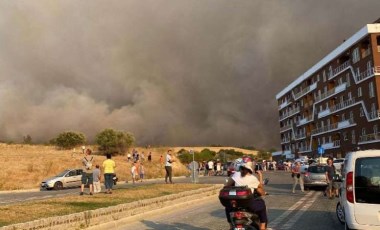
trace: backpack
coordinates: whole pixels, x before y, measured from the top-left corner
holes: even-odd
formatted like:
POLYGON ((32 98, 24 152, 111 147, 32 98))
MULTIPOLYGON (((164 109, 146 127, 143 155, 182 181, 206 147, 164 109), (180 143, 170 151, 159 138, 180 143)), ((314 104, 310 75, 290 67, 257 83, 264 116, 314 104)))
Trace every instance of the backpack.
POLYGON ((92 164, 93 156, 90 161, 86 159, 88 158, 84 157, 85 161, 86 160, 85 164, 85 168, 88 170, 91 170, 92 168, 92 164))

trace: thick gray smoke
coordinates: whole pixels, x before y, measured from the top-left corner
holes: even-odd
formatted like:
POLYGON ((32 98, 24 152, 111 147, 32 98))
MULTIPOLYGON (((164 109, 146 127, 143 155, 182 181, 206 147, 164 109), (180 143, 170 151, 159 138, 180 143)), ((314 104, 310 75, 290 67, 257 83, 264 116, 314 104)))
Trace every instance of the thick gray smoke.
POLYGON ((23 135, 30 134, 35 141, 46 141, 63 131, 70 130, 83 131, 91 140, 98 131, 109 127, 134 133, 139 144, 186 145, 220 144, 227 145, 253 145, 261 147, 279 147, 279 133, 278 114, 275 94, 342 42, 366 24, 379 18, 380 0, 277 0, 254 1, 208 0, 140 0, 128 1, 104 0, 19 1, 7 0, 0 3, 0 140, 21 140, 23 135))

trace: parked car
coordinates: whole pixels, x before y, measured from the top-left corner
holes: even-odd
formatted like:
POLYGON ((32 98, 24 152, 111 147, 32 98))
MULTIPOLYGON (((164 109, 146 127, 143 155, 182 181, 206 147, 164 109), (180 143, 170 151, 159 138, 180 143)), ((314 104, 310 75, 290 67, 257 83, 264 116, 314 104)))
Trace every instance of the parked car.
POLYGON ((312 165, 307 168, 307 171, 304 176, 304 185, 305 189, 309 189, 311 187, 327 187, 328 184, 326 180, 326 166, 324 165, 312 165))
POLYGON ((342 171, 344 181, 341 186, 340 191, 340 198, 336 208, 336 213, 339 221, 345 225, 345 229, 363 229, 380 230, 380 220, 379 216, 380 210, 380 150, 367 150, 348 153, 346 156, 344 163, 344 167, 342 171))
POLYGON ((82 169, 67 169, 53 177, 49 178, 43 180, 41 184, 41 189, 46 189, 48 190, 53 189, 58 190, 69 187, 77 187, 81 185, 81 183, 82 169))
POLYGON ((333 160, 333 164, 336 170, 340 175, 341 173, 341 169, 344 162, 344 158, 339 158, 341 159, 337 159, 333 160))

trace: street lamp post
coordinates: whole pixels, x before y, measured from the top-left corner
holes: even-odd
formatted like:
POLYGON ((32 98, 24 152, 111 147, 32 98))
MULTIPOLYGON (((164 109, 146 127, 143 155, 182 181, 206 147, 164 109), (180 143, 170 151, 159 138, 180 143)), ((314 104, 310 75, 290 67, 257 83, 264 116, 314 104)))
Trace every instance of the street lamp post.
POLYGON ((193 150, 190 150, 190 152, 193 156, 192 169, 193 173, 192 171, 193 175, 193 183, 195 183, 195 156, 193 155, 195 155, 193 150))

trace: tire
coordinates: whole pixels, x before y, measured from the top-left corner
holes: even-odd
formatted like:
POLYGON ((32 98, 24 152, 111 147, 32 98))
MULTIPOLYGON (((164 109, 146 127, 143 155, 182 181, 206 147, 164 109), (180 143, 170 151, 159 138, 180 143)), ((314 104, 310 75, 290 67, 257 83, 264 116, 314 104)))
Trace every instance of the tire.
POLYGON ((345 216, 343 208, 340 203, 339 201, 336 206, 336 213, 338 221, 343 225, 345 224, 345 216))
POLYGON ((63 185, 62 182, 56 182, 54 185, 54 190, 62 190, 63 189, 63 185))

